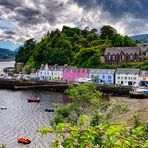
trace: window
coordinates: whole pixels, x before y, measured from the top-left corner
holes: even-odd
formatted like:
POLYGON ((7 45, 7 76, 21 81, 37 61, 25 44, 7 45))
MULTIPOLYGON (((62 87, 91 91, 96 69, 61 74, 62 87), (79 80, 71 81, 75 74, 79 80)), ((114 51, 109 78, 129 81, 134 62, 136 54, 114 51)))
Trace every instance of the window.
POLYGON ((115 60, 115 55, 113 55, 113 60, 115 60))
POLYGON ((110 55, 108 55, 108 59, 110 60, 110 55))
POLYGON ((119 75, 117 78, 120 79, 119 75))
POLYGON ((124 79, 127 79, 127 77, 124 77, 124 79))
POLYGON ((121 55, 121 59, 124 60, 124 55, 121 55))
POLYGON ((136 77, 134 77, 134 80, 136 80, 136 77))
POLYGON ((108 75, 108 79, 111 79, 113 77, 109 76, 108 75))
POLYGON ((105 79, 105 76, 103 74, 102 78, 105 79))

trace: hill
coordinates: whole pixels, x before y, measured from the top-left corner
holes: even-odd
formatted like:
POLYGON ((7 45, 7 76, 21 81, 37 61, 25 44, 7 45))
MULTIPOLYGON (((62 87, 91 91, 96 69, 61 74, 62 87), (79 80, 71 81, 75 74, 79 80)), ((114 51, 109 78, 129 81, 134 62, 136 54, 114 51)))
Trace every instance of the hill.
POLYGON ((134 40, 136 40, 142 43, 148 43, 148 34, 142 34, 140 35, 129 36, 134 40))
POLYGON ((136 46, 137 42, 132 40, 132 39, 127 36, 123 36, 118 33, 117 32, 113 27, 109 26, 103 26, 100 31, 99 31, 95 29, 90 29, 87 27, 83 30, 82 30, 78 28, 72 28, 65 26, 64 25, 61 31, 57 29, 53 31, 49 32, 43 37, 41 41, 37 43, 34 39, 30 39, 25 42, 23 46, 22 45, 16 56, 16 62, 22 62, 29 65, 34 68, 39 68, 41 64, 46 64, 47 62, 50 66, 51 65, 55 64, 62 65, 66 64, 79 67, 90 68, 102 67, 102 69, 104 65, 101 62, 101 57, 104 53, 105 48, 110 47, 127 47, 136 46))
POLYGON ((12 51, 8 49, 2 48, 0 48, 0 60, 14 60, 15 58, 16 52, 12 51))
POLYGON ((18 47, 13 51, 18 52, 20 50, 21 46, 18 47))

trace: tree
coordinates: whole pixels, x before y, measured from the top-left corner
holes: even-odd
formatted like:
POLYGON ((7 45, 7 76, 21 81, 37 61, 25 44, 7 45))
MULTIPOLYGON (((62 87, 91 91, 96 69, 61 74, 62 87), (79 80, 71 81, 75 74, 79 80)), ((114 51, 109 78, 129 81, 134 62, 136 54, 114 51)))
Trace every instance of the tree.
POLYGON ((112 27, 108 25, 104 26, 100 29, 100 35, 101 39, 107 39, 112 40, 112 38, 114 38, 117 33, 116 29, 115 29, 112 27))
POLYGON ((33 48, 34 49, 36 45, 36 41, 32 38, 33 39, 26 40, 24 44, 20 49, 17 54, 15 58, 16 62, 22 62, 26 64, 33 52, 33 48))

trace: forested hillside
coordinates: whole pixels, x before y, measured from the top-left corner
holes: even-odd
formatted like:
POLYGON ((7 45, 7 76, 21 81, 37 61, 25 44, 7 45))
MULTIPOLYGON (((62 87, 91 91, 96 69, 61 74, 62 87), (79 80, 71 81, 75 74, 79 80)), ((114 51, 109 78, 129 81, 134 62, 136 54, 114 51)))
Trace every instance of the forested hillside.
POLYGON ((115 29, 110 26, 103 26, 100 31, 99 31, 95 29, 91 29, 91 30, 87 27, 83 30, 82 30, 78 28, 72 28, 64 26, 63 25, 63 29, 61 31, 57 29, 53 31, 49 32, 43 37, 41 41, 37 43, 34 39, 27 40, 24 44, 20 49, 17 56, 16 57, 16 62, 23 62, 30 65, 35 68, 38 68, 41 64, 45 64, 47 63, 52 65, 53 64, 63 65, 66 64, 73 65, 79 67, 102 67, 105 65, 101 64, 100 57, 104 53, 104 49, 108 47, 113 47, 136 46, 137 43, 131 39, 127 36, 123 36, 118 33, 115 29))

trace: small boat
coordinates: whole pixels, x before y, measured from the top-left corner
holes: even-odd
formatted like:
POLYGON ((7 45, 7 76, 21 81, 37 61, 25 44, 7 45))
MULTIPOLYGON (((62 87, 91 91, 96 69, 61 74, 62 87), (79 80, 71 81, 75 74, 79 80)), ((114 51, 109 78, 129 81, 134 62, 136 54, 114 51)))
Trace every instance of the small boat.
POLYGON ((148 98, 148 89, 144 88, 134 88, 133 90, 129 92, 130 97, 133 98, 148 98))
POLYGON ((22 138, 17 138, 18 142, 20 143, 27 144, 31 143, 31 140, 24 138, 20 137, 22 138))
POLYGON ((31 97, 28 99, 28 102, 40 102, 40 99, 39 98, 31 97))
POLYGON ((45 109, 46 112, 54 112, 54 109, 45 109))
POLYGON ((1 106, 0 108, 4 110, 6 110, 8 108, 4 106, 1 106))

